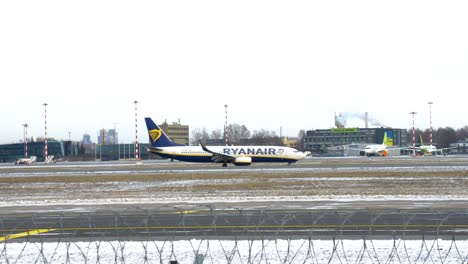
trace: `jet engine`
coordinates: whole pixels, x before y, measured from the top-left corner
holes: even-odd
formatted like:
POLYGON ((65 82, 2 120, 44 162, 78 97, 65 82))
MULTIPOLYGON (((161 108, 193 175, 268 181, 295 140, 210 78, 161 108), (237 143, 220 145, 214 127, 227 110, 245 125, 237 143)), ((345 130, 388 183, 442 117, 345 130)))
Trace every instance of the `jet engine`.
POLYGON ((387 150, 383 150, 381 153, 382 157, 387 156, 388 155, 388 151, 387 150))
POLYGON ((234 160, 233 164, 237 166, 247 166, 251 164, 252 163, 252 159, 251 157, 241 156, 243 157, 238 157, 234 160))

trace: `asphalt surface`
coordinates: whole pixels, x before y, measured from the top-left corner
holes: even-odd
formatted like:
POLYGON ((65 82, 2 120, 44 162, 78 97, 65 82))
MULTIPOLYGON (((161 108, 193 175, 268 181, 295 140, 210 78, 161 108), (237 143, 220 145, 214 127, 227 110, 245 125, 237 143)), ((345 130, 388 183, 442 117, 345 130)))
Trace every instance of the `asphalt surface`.
POLYGON ((276 237, 281 236, 306 238, 319 236, 338 237, 348 237, 395 236, 399 237, 412 236, 442 236, 449 237, 455 235, 459 238, 468 238, 468 211, 461 212, 439 211, 380 211, 358 210, 335 211, 331 210, 324 211, 310 210, 253 210, 233 211, 200 209, 196 210, 177 211, 173 210, 151 211, 133 211, 129 210, 117 212, 103 210, 93 212, 59 213, 61 214, 45 213, 2 215, 1 220, 0 236, 5 240, 66 240, 70 239, 79 240, 104 240, 109 239, 130 240, 159 239, 170 238, 174 239, 236 237, 276 237))
POLYGON ((66 173, 71 174, 75 173, 124 172, 133 171, 146 172, 196 172, 201 173, 223 171, 235 171, 246 172, 273 169, 274 170, 282 170, 293 171, 295 170, 349 168, 381 168, 385 167, 408 168, 434 168, 451 167, 468 168, 468 155, 451 155, 449 156, 440 156, 416 157, 404 156, 382 157, 335 157, 329 158, 315 157, 307 158, 289 166, 285 163, 255 163, 250 166, 236 166, 229 164, 228 168, 223 168, 221 164, 209 163, 189 163, 176 161, 162 160, 152 160, 132 161, 134 160, 83 162, 61 162, 53 164, 45 164, 37 163, 33 165, 22 165, 18 166, 11 164, 0 163, 0 177, 10 175, 19 175, 26 173, 43 173, 43 175, 49 175, 55 173, 66 173))

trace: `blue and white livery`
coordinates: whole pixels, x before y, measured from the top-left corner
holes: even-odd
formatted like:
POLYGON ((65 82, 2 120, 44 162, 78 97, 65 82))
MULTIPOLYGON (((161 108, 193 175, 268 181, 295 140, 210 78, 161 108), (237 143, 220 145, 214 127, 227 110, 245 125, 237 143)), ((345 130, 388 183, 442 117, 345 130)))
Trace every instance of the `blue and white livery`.
POLYGON ((193 162, 208 162, 223 163, 223 166, 227 166, 227 163, 232 163, 235 165, 249 165, 254 162, 277 162, 294 163, 310 155, 310 152, 302 152, 290 147, 276 146, 205 146, 200 141, 200 146, 187 146, 176 143, 169 139, 161 129, 148 117, 145 119, 151 145, 148 150, 163 157, 182 161, 193 162))

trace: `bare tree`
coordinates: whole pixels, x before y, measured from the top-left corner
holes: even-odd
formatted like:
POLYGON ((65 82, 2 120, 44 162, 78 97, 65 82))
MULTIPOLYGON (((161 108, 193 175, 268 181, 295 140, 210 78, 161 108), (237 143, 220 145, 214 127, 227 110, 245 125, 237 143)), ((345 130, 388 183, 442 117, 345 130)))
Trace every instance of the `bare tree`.
MULTIPOLYGON (((415 144, 418 145, 419 145, 420 141, 420 135, 423 135, 423 131, 421 129, 415 128, 415 144)), ((413 132, 412 128, 407 130, 407 141, 409 145, 412 145, 413 141, 412 135, 413 137, 413 132)), ((424 139, 424 136, 423 137, 424 139)))
MULTIPOLYGON (((433 130, 433 142, 438 148, 442 148, 449 147, 450 144, 458 141, 463 140, 468 138, 468 126, 463 127, 463 128, 456 130, 450 127, 440 128, 433 130)), ((423 139, 423 143, 427 145, 430 141, 430 129, 426 129, 423 131, 419 129, 415 129, 415 136, 416 144, 419 145, 420 143, 420 134, 423 139)), ((412 129, 407 130, 407 140, 408 144, 412 145, 412 129)))
POLYGON ((280 137, 275 134, 277 133, 273 131, 263 130, 257 130, 259 131, 254 131, 254 132, 250 141, 251 144, 258 145, 275 145, 279 146, 283 145, 283 142, 282 142, 280 137))
POLYGON ((468 139, 468 126, 464 126, 464 127, 457 130, 456 132, 458 141, 459 141, 463 140, 468 139))
POLYGON ((445 127, 447 128, 439 128, 437 131, 437 143, 438 143, 437 147, 440 148, 444 148, 449 147, 450 143, 453 143, 457 141, 457 137, 456 133, 454 129, 450 127, 445 127))
POLYGON ((213 139, 222 139, 223 137, 223 133, 221 129, 215 129, 217 130, 213 130, 210 135, 210 138, 213 139))
POLYGON ((229 139, 228 137, 229 143, 230 144, 238 144, 242 139, 246 139, 250 137, 250 132, 245 125, 231 124, 228 127, 228 133, 229 139))
POLYGON ((201 130, 197 128, 197 129, 192 130, 192 134, 190 142, 191 145, 198 145, 200 140, 203 142, 207 142, 206 141, 209 137, 206 128, 201 129, 201 130))

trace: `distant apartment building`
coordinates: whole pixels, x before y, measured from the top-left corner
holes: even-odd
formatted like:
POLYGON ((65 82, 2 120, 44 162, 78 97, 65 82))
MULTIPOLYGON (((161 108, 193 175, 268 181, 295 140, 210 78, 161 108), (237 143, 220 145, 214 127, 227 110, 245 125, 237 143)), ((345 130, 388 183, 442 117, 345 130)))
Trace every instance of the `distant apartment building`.
POLYGON ((99 131, 98 140, 98 144, 102 145, 109 144, 118 144, 118 134, 116 130, 114 129, 105 130, 107 129, 102 129, 99 131))
POLYGON ((119 143, 118 138, 118 134, 116 130, 114 129, 109 129, 107 133, 108 139, 108 144, 117 144, 119 143))
POLYGON ((89 134, 83 134, 83 137, 82 142, 84 145, 88 145, 92 144, 91 137, 89 134))
POLYGON ((168 124, 166 120, 164 123, 159 125, 159 126, 170 139, 178 144, 189 145, 189 126, 187 125, 181 125, 180 121, 178 122, 173 122, 172 124, 168 124))

